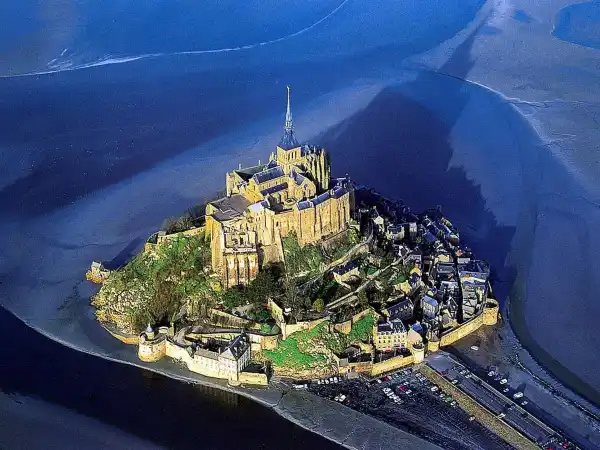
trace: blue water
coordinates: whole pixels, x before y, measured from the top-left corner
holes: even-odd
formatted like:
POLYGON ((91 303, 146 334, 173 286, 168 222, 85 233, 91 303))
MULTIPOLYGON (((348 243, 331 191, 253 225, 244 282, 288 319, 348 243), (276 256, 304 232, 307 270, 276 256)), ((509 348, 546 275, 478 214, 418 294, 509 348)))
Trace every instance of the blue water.
POLYGON ((600 49, 600 1, 589 2, 571 5, 562 9, 558 14, 555 20, 554 36, 565 41, 591 48, 600 49))
POLYGON ((533 20, 525 11, 521 10, 515 10, 513 17, 514 19, 524 23, 531 23, 533 20))

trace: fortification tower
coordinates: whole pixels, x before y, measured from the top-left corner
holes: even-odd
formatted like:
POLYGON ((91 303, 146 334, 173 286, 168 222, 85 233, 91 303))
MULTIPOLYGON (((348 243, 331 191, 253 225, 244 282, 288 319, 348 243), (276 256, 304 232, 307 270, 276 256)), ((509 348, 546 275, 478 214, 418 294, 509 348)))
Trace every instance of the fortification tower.
POLYGON ((483 313, 483 323, 486 325, 491 326, 496 324, 498 320, 499 310, 499 304, 495 299, 489 298, 486 301, 483 313))
POLYGON ((417 343, 413 345, 411 350, 413 355, 413 360, 415 364, 417 364, 423 362, 425 354, 425 347, 423 343, 417 343))
POLYGON ((159 361, 166 353, 166 335, 161 333, 157 334, 156 333, 149 323, 145 331, 140 334, 138 350, 138 356, 142 361, 149 362, 159 361))

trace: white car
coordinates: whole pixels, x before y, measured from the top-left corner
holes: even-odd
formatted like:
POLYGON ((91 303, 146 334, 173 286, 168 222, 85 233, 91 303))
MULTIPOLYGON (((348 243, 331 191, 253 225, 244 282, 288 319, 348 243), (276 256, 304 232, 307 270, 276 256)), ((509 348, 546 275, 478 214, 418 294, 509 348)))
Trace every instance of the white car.
POLYGON ((455 378, 455 379, 452 380, 452 384, 456 385, 457 383, 458 385, 459 380, 455 378))
POLYGON ((509 388, 505 388, 502 392, 504 393, 508 393, 509 392, 509 388))
POLYGON ((505 417, 506 416, 505 413, 501 413, 497 415, 497 418, 501 419, 505 417))
POLYGON ((479 347, 475 345, 474 345, 470 347, 472 349, 470 350, 477 351, 479 350, 479 347))
POLYGON ((324 382, 326 384, 330 384, 329 380, 327 379, 325 379, 324 382))
POLYGON ((495 372, 493 371, 489 371, 487 375, 490 377, 493 377, 495 374, 495 372))
POLYGON ((505 378, 503 378, 498 382, 502 385, 506 384, 507 383, 507 379, 505 378))
POLYGON ((465 376, 465 378, 471 378, 472 376, 472 374, 471 373, 467 373, 465 376))
POLYGON ((319 378, 319 380, 317 380, 317 384, 320 385, 322 384, 322 382, 319 378))
POLYGON ((412 392, 412 390, 408 389, 408 390, 404 392, 408 395, 410 395, 412 392))
POLYGON ((525 400, 521 402, 521 405, 524 406, 528 404, 528 401, 525 400))
POLYGON ((513 396, 514 399, 517 399, 523 397, 523 393, 521 392, 516 392, 513 396))
POLYGON ((432 386, 430 390, 433 392, 435 392, 439 390, 440 389, 436 386, 432 386))
POLYGON ((338 378, 339 377, 333 377, 334 382, 337 383, 339 381, 338 378))
POLYGON ((391 389, 389 387, 385 387, 384 389, 383 387, 383 392, 387 394, 387 393, 391 392, 391 389))

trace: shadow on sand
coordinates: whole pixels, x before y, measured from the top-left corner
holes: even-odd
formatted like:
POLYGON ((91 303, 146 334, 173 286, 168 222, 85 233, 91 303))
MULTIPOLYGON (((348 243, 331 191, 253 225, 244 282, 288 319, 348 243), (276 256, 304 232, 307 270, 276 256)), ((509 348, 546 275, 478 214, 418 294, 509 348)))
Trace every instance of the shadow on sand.
MULTIPOLYGON (((462 83, 440 83, 442 75, 421 70, 415 80, 400 86, 387 87, 364 109, 321 135, 318 140, 325 147, 331 150, 334 168, 339 173, 349 173, 356 182, 363 183, 392 198, 403 199, 415 212, 441 205, 444 213, 460 228, 464 243, 474 249, 478 257, 488 260, 493 268, 495 278, 503 280, 502 287, 496 286, 498 299, 505 299, 515 274, 504 264, 515 231, 514 227, 500 226, 492 213, 487 209, 480 188, 468 179, 463 168, 449 167, 453 151, 450 141, 453 128, 470 99, 462 83), (410 92, 437 92, 452 109, 452 121, 439 119, 435 112, 405 95, 410 92)), ((474 38, 480 30, 476 29, 454 53, 439 72, 452 73, 458 78, 466 78, 471 67, 470 52, 474 38)))

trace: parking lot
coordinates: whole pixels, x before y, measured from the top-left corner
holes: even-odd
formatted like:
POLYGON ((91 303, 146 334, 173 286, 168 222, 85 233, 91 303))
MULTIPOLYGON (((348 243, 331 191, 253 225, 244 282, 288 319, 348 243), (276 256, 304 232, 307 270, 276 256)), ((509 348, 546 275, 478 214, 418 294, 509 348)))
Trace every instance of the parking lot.
POLYGON ((452 397, 430 382, 419 372, 409 368, 372 380, 361 378, 350 379, 338 377, 325 380, 315 380, 300 387, 305 388, 316 394, 330 399, 389 423, 404 430, 422 437, 444 448, 453 449, 471 448, 476 449, 507 449, 511 447, 472 418, 460 408, 452 397))
POLYGON ((452 359, 442 354, 438 354, 428 359, 428 365, 473 398, 499 418, 545 449, 575 449, 575 446, 559 436, 525 409, 536 408, 521 392, 510 387, 508 381, 494 370, 479 375, 472 372, 452 359))

